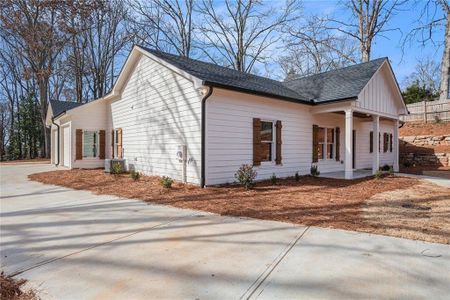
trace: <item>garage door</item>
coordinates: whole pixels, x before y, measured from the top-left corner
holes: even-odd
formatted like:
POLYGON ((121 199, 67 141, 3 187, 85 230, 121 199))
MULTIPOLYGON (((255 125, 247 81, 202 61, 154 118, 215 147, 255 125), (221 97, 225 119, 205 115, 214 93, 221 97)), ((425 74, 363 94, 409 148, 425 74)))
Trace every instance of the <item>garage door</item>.
POLYGON ((69 126, 63 128, 63 165, 67 167, 70 167, 70 128, 69 126))

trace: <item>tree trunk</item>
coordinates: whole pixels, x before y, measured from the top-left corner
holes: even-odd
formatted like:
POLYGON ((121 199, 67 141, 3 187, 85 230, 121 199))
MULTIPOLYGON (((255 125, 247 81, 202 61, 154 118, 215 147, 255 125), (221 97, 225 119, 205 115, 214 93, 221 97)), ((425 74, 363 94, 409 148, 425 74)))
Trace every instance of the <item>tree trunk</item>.
POLYGON ((445 99, 449 99, 449 86, 450 64, 450 14, 447 14, 447 19, 445 31, 445 35, 444 52, 442 57, 441 68, 440 93, 440 98, 441 100, 445 99))
POLYGON ((48 78, 39 78, 39 90, 40 108, 41 120, 43 128, 44 138, 44 142, 41 146, 41 157, 49 158, 50 156, 50 148, 49 150, 50 144, 50 133, 47 127, 46 126, 46 117, 48 101, 48 78))

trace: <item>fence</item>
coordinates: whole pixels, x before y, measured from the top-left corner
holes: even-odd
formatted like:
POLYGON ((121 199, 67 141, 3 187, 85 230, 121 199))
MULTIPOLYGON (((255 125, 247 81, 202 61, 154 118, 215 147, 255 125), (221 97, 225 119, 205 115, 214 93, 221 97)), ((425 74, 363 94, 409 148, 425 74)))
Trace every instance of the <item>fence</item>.
POLYGON ((450 99, 445 100, 425 101, 406 105, 410 113, 411 114, 407 115, 401 116, 401 120, 407 122, 423 122, 450 121, 450 99))

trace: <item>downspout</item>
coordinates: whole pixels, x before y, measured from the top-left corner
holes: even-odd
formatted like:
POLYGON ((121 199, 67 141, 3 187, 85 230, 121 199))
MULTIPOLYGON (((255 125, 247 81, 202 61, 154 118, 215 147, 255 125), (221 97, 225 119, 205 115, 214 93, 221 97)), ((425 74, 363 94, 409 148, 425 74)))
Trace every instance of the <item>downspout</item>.
POLYGON ((54 117, 52 117, 52 124, 54 124, 57 128, 57 141, 58 139, 57 146, 57 163, 54 165, 59 166, 60 160, 60 126, 54 122, 54 117))
POLYGON ((209 89, 207 94, 202 98, 201 109, 201 116, 202 120, 201 125, 201 179, 200 183, 201 189, 205 187, 206 168, 205 164, 206 158, 205 150, 206 144, 206 101, 211 95, 213 91, 213 87, 209 85, 209 89))

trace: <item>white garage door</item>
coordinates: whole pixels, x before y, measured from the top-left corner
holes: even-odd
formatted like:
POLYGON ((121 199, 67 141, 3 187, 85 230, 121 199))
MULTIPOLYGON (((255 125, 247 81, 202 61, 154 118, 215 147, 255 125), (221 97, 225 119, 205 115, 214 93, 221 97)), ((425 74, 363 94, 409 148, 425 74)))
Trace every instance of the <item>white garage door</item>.
POLYGON ((70 167, 70 127, 68 126, 63 128, 63 165, 67 167, 70 167))

